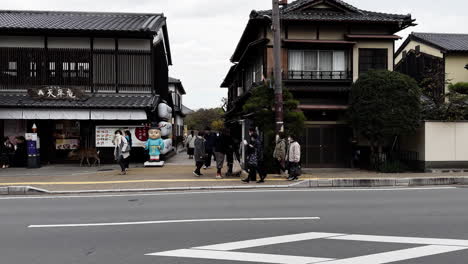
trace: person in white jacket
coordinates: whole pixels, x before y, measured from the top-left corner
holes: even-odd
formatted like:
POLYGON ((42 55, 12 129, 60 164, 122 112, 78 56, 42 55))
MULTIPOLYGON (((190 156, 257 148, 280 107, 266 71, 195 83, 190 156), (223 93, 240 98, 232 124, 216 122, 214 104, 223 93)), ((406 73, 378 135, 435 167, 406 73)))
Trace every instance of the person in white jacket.
POLYGON ((187 138, 185 142, 185 144, 187 148, 187 153, 189 157, 189 159, 193 159, 195 146, 195 142, 196 138, 194 130, 193 132, 192 130, 190 134, 187 138))
POLYGON ((289 167, 289 176, 288 180, 293 181, 293 180, 297 180, 301 173, 300 170, 301 152, 301 148, 295 136, 292 135, 288 138, 289 144, 290 142, 287 156, 289 167))
POLYGON ((129 147, 127 139, 123 136, 122 131, 118 130, 115 132, 114 145, 115 145, 114 152, 114 157, 115 159, 119 164, 121 168, 121 175, 123 175, 127 174, 126 164, 125 161, 130 155, 130 147, 129 147))

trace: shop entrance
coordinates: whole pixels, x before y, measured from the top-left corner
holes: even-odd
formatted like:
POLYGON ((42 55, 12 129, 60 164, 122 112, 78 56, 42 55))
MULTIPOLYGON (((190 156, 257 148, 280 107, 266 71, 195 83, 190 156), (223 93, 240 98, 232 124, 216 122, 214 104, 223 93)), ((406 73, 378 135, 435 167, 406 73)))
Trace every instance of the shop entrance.
POLYGON ((301 142, 303 145, 302 149, 303 155, 302 159, 303 161, 303 167, 310 168, 343 168, 350 167, 350 161, 352 156, 351 151, 351 145, 350 141, 351 137, 351 129, 344 125, 318 125, 316 126, 311 126, 307 127, 301 142))

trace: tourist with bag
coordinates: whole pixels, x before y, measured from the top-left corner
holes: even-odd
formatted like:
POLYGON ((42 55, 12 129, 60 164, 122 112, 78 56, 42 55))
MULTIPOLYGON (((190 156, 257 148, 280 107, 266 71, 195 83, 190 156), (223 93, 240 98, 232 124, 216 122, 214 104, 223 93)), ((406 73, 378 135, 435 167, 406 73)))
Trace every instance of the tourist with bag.
POLYGON ((273 156, 278 165, 280 170, 279 173, 282 174, 286 171, 286 162, 287 146, 284 132, 280 132, 277 136, 276 141, 275 150, 274 148, 273 156))
POLYGON ((287 156, 289 169, 289 175, 288 179, 289 181, 298 180, 298 178, 301 174, 301 169, 300 165, 301 157, 301 149, 300 145, 297 141, 297 139, 294 135, 290 135, 288 139, 289 143, 289 148, 287 156))

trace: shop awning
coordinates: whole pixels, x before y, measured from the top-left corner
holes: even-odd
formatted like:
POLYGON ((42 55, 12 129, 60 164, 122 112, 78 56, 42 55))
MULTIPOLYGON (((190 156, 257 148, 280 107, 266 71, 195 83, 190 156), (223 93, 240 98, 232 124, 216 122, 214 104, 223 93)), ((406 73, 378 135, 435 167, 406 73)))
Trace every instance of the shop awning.
POLYGON ((91 110, 90 116, 92 121, 93 120, 147 120, 147 115, 145 111, 143 110, 91 110))
POLYGON ((147 120, 147 115, 145 110, 126 109, 104 110, 76 109, 38 109, 28 108, 18 109, 0 108, 0 119, 19 120, 147 120))
POLYGON ((31 120, 89 120, 90 115, 89 110, 81 109, 75 109, 77 110, 71 109, 23 109, 22 119, 31 120))

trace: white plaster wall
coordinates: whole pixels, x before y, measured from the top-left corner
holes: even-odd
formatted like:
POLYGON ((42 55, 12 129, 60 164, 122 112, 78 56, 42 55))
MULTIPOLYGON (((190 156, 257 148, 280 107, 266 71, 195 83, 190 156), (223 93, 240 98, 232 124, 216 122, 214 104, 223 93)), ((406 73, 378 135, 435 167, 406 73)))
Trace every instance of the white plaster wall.
POLYGON ((425 161, 456 161, 456 154, 455 150, 456 142, 456 126, 454 123, 444 122, 426 122, 425 125, 426 136, 425 140, 426 150, 426 154, 425 161))
POLYGON ((149 51, 151 49, 150 44, 150 40, 146 39, 120 39, 118 40, 119 46, 119 50, 147 50, 149 51))
POLYGON ((339 25, 323 25, 320 27, 320 31, 319 36, 320 40, 343 40, 344 38, 345 33, 347 32, 347 28, 345 26, 339 25))
POLYGON ((33 48, 44 48, 44 37, 38 36, 0 36, 0 47, 14 47, 33 48))
POLYGON ((48 48, 60 48, 81 49, 90 49, 91 45, 90 44, 90 38, 65 37, 49 37, 48 40, 48 48))
POLYGON ((457 123, 456 126, 456 133, 455 137, 456 141, 456 159, 459 161, 468 161, 468 123, 457 123))
POLYGON ((315 40, 317 37, 317 29, 315 26, 311 25, 307 26, 299 25, 289 25, 288 28, 288 39, 307 40, 315 40))
POLYGON ((111 38, 95 38, 93 44, 95 49, 114 50, 115 50, 115 40, 111 38))
POLYGON ((426 122, 425 126, 426 132, 426 137, 425 141, 426 149, 426 154, 425 161, 468 161, 468 122, 426 122))

